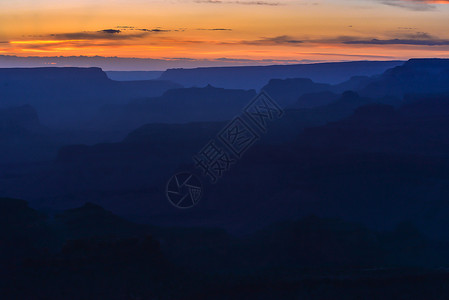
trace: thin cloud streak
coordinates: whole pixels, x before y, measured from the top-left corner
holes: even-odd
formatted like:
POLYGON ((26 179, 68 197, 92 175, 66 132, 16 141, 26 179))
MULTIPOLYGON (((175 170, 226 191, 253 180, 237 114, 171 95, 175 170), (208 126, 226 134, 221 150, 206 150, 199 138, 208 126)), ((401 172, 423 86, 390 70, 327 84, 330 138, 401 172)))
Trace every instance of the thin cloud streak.
POLYGON ((435 4, 449 4, 449 1, 445 0, 375 0, 385 5, 386 5, 403 8, 410 10, 417 11, 429 11, 434 10, 436 9, 435 4))
POLYGON ((347 41, 343 42, 344 44, 353 45, 359 44, 368 45, 409 45, 430 46, 444 46, 449 45, 449 40, 429 40, 407 39, 388 39, 384 40, 378 39, 372 39, 368 40, 359 40, 347 41))
POLYGON ((197 0, 194 2, 198 3, 213 4, 230 4, 247 5, 266 6, 276 6, 283 5, 282 3, 278 2, 257 1, 232 1, 212 0, 197 0))

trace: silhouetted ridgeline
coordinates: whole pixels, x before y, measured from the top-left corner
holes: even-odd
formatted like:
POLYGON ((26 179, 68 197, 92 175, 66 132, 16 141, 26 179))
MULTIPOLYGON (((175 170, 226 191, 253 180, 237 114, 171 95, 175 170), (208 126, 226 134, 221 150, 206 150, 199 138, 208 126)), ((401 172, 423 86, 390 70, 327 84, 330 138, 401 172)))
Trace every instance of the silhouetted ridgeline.
POLYGON ((353 91, 358 93, 362 96, 371 98, 378 102, 385 103, 397 106, 403 104, 403 97, 413 95, 422 95, 442 94, 449 93, 449 59, 412 59, 403 64, 387 70, 381 74, 377 74, 372 76, 355 76, 341 83, 332 85, 319 83, 314 82, 306 78, 284 79, 273 79, 262 88, 267 92, 282 105, 297 108, 306 108, 326 105, 338 99, 335 94, 340 94, 346 91, 353 91))
POLYGON ((368 83, 358 91, 363 95, 376 98, 386 96, 396 96, 401 97, 407 94, 432 94, 445 93, 449 91, 449 59, 411 59, 403 65, 387 70, 380 77, 375 77, 368 83))
MULTIPOLYGON (((228 90, 208 87, 204 89, 183 89, 163 94, 169 90, 179 88, 179 84, 156 80, 119 82, 108 79, 105 73, 97 68, 37 68, 33 69, 0 69, 0 107, 18 106, 28 104, 36 108, 43 124, 55 128, 87 129, 91 131, 114 132, 119 137, 145 123, 166 122, 215 121, 231 118, 234 113, 254 92, 239 90, 228 90)), ((292 106, 296 108, 305 108, 326 105, 338 99, 331 93, 340 94, 347 90, 353 90, 365 97, 376 99, 389 98, 389 104, 399 105, 403 95, 410 93, 431 93, 447 91, 447 79, 444 60, 439 61, 425 60, 411 60, 402 66, 397 62, 358 62, 261 67, 205 68, 173 71, 187 72, 186 80, 200 80, 201 76, 197 76, 196 72, 207 73, 205 87, 208 83, 220 87, 224 86, 213 80, 233 81, 243 84, 242 88, 249 89, 263 87, 283 106, 292 106), (335 85, 316 83, 322 81, 315 74, 344 74, 343 80, 355 75, 366 74, 375 70, 382 72, 390 66, 398 66, 378 76, 356 76, 345 82, 335 85), (257 83, 244 73, 253 72, 257 83), (217 71, 220 75, 214 76, 217 71)))
POLYGON ((210 85, 203 88, 181 88, 168 90, 162 95, 158 97, 144 98, 136 99, 124 105, 108 106, 101 110, 88 124, 88 127, 103 130, 113 129, 128 132, 145 124, 152 123, 177 123, 222 121, 229 120, 240 113, 243 109, 253 98, 257 93, 253 90, 235 90, 211 87, 210 85))
MULTIPOLYGON (((306 94, 318 93, 332 90, 332 86, 328 84, 316 83, 310 79, 306 78, 295 78, 293 79, 287 79, 283 80, 279 79, 271 79, 262 89, 266 92, 279 103, 282 107, 289 106, 293 104, 298 101, 298 98, 306 94)), ((313 106, 312 102, 310 106, 313 106)))
POLYGON ((360 75, 369 76, 381 73, 388 69, 402 64, 402 61, 362 61, 358 62, 327 63, 307 64, 283 65, 245 67, 217 67, 186 69, 169 69, 162 74, 160 79, 177 82, 187 87, 195 86, 200 87, 210 84, 219 87, 235 89, 261 89, 270 79, 303 78, 309 78, 316 82, 321 82, 333 84, 342 82, 353 76, 360 75))
MULTIPOLYGON (((446 60, 441 60, 442 64, 430 59, 422 59, 408 61, 404 66, 398 66, 379 75, 371 76, 356 76, 344 82, 334 85, 313 82, 310 78, 270 79, 263 89, 283 107, 298 109, 323 107, 335 103, 341 98, 349 99, 347 91, 351 90, 361 95, 365 103, 381 103, 399 106, 404 103, 404 97, 411 94, 424 93, 431 94, 449 92, 449 80, 446 75, 446 60)), ((165 122, 220 121, 229 119, 236 115, 254 95, 254 91, 234 90, 215 88, 209 85, 203 88, 190 88, 169 90, 163 96, 136 100, 126 105, 104 108, 93 120, 89 125, 93 128, 126 128, 130 130, 148 122, 165 122)), ((342 101, 339 105, 329 106, 327 110, 336 116, 342 117, 348 114, 338 114, 342 101)), ((304 115, 298 115, 296 122, 300 123, 309 118, 304 115)), ((363 101, 359 103, 353 102, 352 107, 363 105, 363 101)), ((322 118, 320 122, 325 122, 333 119, 322 118)))
POLYGON ((449 60, 417 59, 402 64, 393 62, 328 64, 247 68, 219 68, 166 71, 168 75, 195 82, 205 80, 232 85, 248 85, 251 89, 229 89, 211 86, 182 88, 179 84, 163 81, 141 81, 119 82, 109 80, 100 69, 58 69, 0 70, 0 196, 0 214, 0 296, 9 299, 89 299, 448 299, 449 226, 449 60), (176 210, 165 198, 166 181, 176 172, 193 170, 201 175, 191 159, 252 99, 259 84, 285 109, 284 117, 270 123, 267 131, 216 184, 209 184, 207 176, 202 176, 204 197, 193 210, 176 210), (320 83, 318 75, 336 78, 349 74, 358 75, 338 84, 320 83), (391 69, 367 74, 383 64, 393 64, 391 69), (302 74, 306 69, 317 78, 302 74), (362 66, 371 66, 360 74, 362 66))
POLYGON ((177 84, 165 81, 135 81, 119 82, 110 80, 100 68, 25 68, 19 69, 11 68, 9 69, 0 69, 0 107, 17 106, 25 104, 29 104, 36 108, 44 124, 75 128, 90 118, 97 109, 104 105, 126 103, 134 98, 153 96, 157 96, 171 88, 181 87, 177 84))

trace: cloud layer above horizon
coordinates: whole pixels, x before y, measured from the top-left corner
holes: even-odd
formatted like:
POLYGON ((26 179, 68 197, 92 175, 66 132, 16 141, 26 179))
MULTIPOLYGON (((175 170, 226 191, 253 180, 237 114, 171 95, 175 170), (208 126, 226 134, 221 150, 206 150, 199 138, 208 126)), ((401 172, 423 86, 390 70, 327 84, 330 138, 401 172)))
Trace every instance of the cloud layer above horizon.
POLYGON ((406 59, 412 57, 449 57, 449 0, 216 0, 158 0, 154 1, 134 0, 82 0, 61 2, 53 0, 18 0, 0 4, 0 55, 27 56, 106 56, 152 58, 165 61, 181 58, 196 61, 214 61, 226 64, 236 64, 240 61, 262 62, 283 61, 333 61, 357 59, 406 59))

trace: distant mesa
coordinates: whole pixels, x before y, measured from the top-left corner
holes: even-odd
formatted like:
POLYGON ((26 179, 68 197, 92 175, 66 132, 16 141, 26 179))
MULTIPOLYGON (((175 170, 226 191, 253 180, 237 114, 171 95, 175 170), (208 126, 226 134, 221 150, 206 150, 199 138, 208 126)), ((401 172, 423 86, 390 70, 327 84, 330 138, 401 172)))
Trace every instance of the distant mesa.
POLYGON ((218 87, 234 89, 260 89, 269 82, 270 79, 305 78, 309 78, 315 82, 319 82, 331 84, 337 84, 342 82, 353 76, 370 76, 381 73, 390 68, 397 66, 402 65, 404 61, 362 61, 358 62, 325 63, 307 64, 282 65, 264 66, 230 67, 216 67, 185 69, 169 69, 162 74, 160 79, 176 82, 186 87, 200 87, 209 84, 218 87))

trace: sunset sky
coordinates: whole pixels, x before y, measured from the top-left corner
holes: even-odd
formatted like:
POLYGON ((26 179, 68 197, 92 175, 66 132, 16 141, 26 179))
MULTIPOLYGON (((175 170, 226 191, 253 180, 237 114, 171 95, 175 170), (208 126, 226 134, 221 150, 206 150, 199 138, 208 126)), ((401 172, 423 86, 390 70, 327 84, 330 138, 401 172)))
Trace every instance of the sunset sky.
POLYGON ((88 56, 152 58, 164 61, 219 61, 225 66, 249 61, 253 64, 288 63, 310 61, 375 60, 407 59, 414 57, 449 57, 449 1, 389 0, 259 0, 170 0, 166 1, 136 0, 79 0, 73 1, 39 0, 0 0, 0 55, 53 57, 60 56, 88 56))

